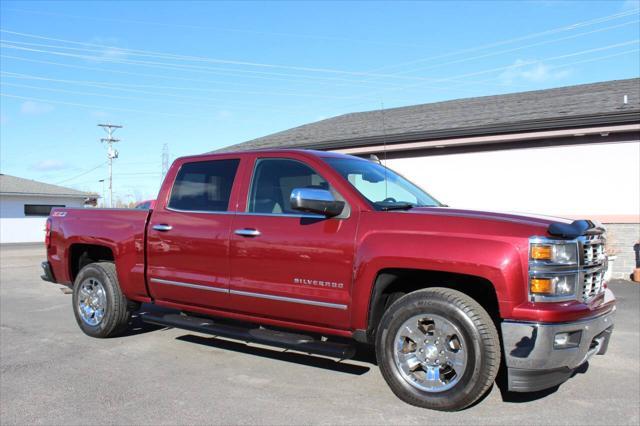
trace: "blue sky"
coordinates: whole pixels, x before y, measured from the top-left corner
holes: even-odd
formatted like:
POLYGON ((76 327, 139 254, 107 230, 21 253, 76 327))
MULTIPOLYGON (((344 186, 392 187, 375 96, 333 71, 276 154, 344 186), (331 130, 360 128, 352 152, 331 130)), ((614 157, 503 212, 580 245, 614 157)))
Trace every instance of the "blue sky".
POLYGON ((1 2, 1 55, 0 170, 4 173, 101 193, 100 179, 107 177, 106 150, 98 141, 104 136, 97 123, 110 121, 125 126, 118 132, 120 158, 114 162, 114 192, 124 200, 154 198, 161 181, 162 146, 168 143, 170 158, 204 152, 344 113, 461 98, 514 92, 640 76, 640 4, 637 0, 613 1, 452 2, 164 2, 1 2))

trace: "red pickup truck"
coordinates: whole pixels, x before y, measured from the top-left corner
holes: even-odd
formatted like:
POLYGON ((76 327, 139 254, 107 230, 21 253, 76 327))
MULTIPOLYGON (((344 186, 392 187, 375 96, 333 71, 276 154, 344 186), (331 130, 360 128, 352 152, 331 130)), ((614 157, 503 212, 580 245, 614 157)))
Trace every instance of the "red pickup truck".
POLYGON ((613 327, 616 300, 602 279, 607 266, 604 228, 593 222, 465 210, 447 207, 400 175, 374 161, 335 153, 295 150, 266 150, 184 157, 173 162, 152 209, 54 209, 47 223, 45 280, 73 287, 73 310, 81 330, 93 337, 110 337, 126 329, 131 313, 147 302, 166 308, 165 314, 143 315, 146 322, 339 358, 353 357, 356 342, 373 344, 382 375, 396 396, 411 404, 438 410, 457 410, 471 405, 491 387, 501 366, 506 370, 508 390, 524 392, 546 389, 564 381, 594 354, 605 354, 613 327))

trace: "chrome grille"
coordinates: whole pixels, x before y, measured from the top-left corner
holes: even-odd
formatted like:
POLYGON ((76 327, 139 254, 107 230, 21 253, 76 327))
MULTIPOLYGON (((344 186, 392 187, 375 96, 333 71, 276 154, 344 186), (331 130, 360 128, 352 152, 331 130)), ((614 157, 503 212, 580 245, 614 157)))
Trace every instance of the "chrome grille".
POLYGON ((583 282, 582 301, 587 302, 600 294, 604 291, 604 277, 607 267, 605 247, 605 238, 604 234, 597 234, 579 237, 582 249, 581 260, 583 282))
POLYGON ((583 237, 582 242, 583 251, 582 252, 583 259, 582 260, 582 264, 585 266, 589 266, 598 265, 604 263, 605 259, 605 242, 600 235, 596 235, 590 236, 583 237))
POLYGON ((586 302, 592 299, 599 294, 604 291, 604 268, 600 268, 594 271, 590 272, 585 271, 583 281, 583 285, 582 300, 586 302))

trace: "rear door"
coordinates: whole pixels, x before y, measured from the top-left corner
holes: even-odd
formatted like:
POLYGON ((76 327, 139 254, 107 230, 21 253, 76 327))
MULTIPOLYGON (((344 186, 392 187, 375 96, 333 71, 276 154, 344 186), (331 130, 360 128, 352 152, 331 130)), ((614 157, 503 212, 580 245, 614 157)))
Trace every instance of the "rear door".
POLYGON ((212 308, 227 306, 229 298, 229 235, 232 222, 234 202, 237 190, 234 185, 240 164, 240 159, 236 157, 215 157, 215 159, 184 162, 174 174, 175 180, 169 194, 163 194, 165 202, 157 201, 148 227, 147 278, 151 295, 154 299, 171 303, 212 308))
POLYGON ((255 315, 336 328, 347 328, 349 321, 350 290, 352 281, 355 237, 357 226, 357 215, 347 207, 343 216, 329 219, 321 216, 299 212, 291 209, 289 199, 292 189, 310 187, 331 190, 337 198, 342 198, 323 176, 302 160, 291 158, 281 158, 265 155, 255 161, 244 211, 236 214, 231 235, 231 302, 234 310, 255 315))

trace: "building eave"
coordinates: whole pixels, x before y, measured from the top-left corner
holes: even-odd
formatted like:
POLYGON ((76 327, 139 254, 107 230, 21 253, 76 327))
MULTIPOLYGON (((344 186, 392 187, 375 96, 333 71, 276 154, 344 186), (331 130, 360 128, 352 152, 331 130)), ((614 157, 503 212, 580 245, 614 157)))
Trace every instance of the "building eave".
POLYGON ((404 143, 430 141, 445 140, 492 135, 533 132, 537 130, 548 130, 575 129, 596 126, 630 124, 640 123, 640 111, 634 110, 615 113, 568 117, 559 117, 550 119, 508 123, 499 123, 495 125, 436 130, 434 131, 393 134, 346 139, 323 141, 315 143, 296 145, 301 148, 321 150, 340 150, 384 144, 391 145, 404 143))
POLYGON ((597 136, 599 142, 618 142, 625 139, 638 139, 640 134, 640 122, 631 124, 594 126, 523 132, 492 134, 481 136, 472 136, 443 139, 421 140, 410 142, 387 144, 382 143, 346 148, 338 148, 331 150, 339 153, 355 155, 376 154, 384 152, 388 153, 411 152, 428 149, 435 149, 463 147, 478 149, 485 147, 492 147, 497 150, 499 146, 518 142, 520 148, 525 148, 529 145, 533 146, 540 141, 553 141, 553 145, 563 145, 579 143, 592 143, 597 136))
POLYGON ((0 192, 0 196, 31 196, 36 197, 59 198, 78 198, 82 199, 86 198, 95 197, 95 195, 91 194, 55 194, 37 193, 15 192, 0 192))

